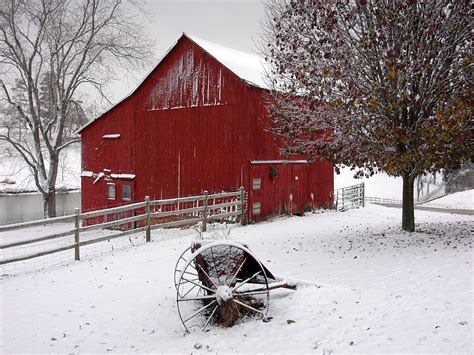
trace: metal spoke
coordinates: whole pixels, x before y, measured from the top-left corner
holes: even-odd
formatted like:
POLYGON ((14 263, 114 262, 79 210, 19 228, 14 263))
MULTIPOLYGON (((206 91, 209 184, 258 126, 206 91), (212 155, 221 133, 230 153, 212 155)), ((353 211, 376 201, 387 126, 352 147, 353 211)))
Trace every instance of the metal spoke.
MULTIPOLYGON (((184 297, 188 295, 195 287, 196 289, 197 284, 193 284, 193 286, 181 297, 184 297)), ((178 294, 179 296, 179 291, 178 294)), ((199 288, 200 290, 200 287, 199 288)))
POLYGON ((217 289, 218 286, 214 283, 208 274, 202 267, 201 265, 197 264, 200 269, 205 275, 208 279, 214 286, 217 289))
POLYGON ((259 310, 256 309, 244 303, 239 301, 236 299, 234 299, 234 303, 235 302, 240 305, 255 312, 262 314, 264 317, 265 315, 265 314, 259 310))
POLYGON ((212 302, 207 305, 204 306, 197 311, 191 316, 182 322, 185 323, 196 316, 196 315, 200 314, 200 313, 208 308, 212 305, 218 301, 214 300, 212 302))
POLYGON ((267 294, 268 292, 269 291, 265 291, 259 290, 261 291, 248 291, 233 293, 234 296, 245 296, 250 295, 267 294))
POLYGON ((248 255, 241 264, 234 275, 229 285, 233 285, 232 284, 237 276, 241 269, 245 263, 248 257, 248 255))
POLYGON ((204 331, 207 326, 212 318, 215 312, 219 307, 219 305, 216 305, 211 313, 211 314, 202 328, 202 331, 204 331))
MULTIPOLYGON (((189 281, 183 281, 181 284, 189 283, 189 281)), ((192 279, 192 281, 197 281, 200 279, 192 279)))
POLYGON ((192 283, 197 286, 205 289, 210 292, 215 293, 215 291, 209 288, 204 285, 195 283, 194 281, 186 279, 183 276, 182 279, 191 283, 192 283))
POLYGON ((207 296, 196 297, 188 298, 184 298, 178 299, 178 302, 185 301, 194 301, 205 300, 214 299, 217 297, 214 295, 205 295, 207 296))
MULTIPOLYGON (((184 271, 185 274, 189 274, 194 276, 198 276, 198 275, 188 271, 184 271)), ((182 270, 176 269, 176 273, 177 272, 181 273, 182 270)))
POLYGON ((188 272, 190 271, 186 271, 182 274, 187 274, 198 277, 199 275, 194 273, 188 272))
POLYGON ((239 285, 234 288, 233 291, 235 291, 247 283, 259 274, 261 273, 261 270, 259 271, 249 278, 248 278, 245 280, 239 285))

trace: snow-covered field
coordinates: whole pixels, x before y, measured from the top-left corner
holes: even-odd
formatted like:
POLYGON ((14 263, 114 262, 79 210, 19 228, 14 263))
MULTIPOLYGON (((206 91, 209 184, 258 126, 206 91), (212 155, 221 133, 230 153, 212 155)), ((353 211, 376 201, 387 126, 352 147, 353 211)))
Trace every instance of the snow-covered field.
POLYGON ((443 208, 454 209, 469 209, 474 210, 474 189, 470 189, 472 190, 462 191, 447 195, 443 197, 424 204, 424 206, 443 208))
POLYGON ((473 243, 474 217, 416 211, 418 232, 412 234, 399 232, 400 210, 370 205, 365 208, 342 213, 328 212, 282 219, 232 229, 231 239, 246 242, 273 273, 316 282, 317 286, 301 286, 295 291, 286 290, 272 291, 269 312, 272 321, 249 320, 230 328, 213 327, 207 333, 195 332, 185 336, 176 309, 176 297, 173 281, 173 270, 177 257, 196 236, 191 230, 154 231, 152 243, 137 245, 47 271, 28 272, 15 276, 2 275, 1 284, 1 353, 26 352, 181 352, 185 353, 232 352, 316 352, 320 353, 363 352, 378 352, 473 353, 473 243))

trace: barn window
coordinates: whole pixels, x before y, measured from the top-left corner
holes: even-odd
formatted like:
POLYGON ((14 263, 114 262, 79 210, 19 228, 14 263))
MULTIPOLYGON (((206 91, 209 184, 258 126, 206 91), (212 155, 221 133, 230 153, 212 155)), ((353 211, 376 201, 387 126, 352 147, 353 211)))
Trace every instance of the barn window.
POLYGON ((253 181, 253 190, 260 190, 261 188, 261 179, 259 178, 254 178, 253 181))
POLYGON ((259 202, 254 202, 252 205, 252 213, 253 215, 257 215, 261 213, 261 203, 259 202))
POLYGON ((131 186, 129 185, 123 185, 122 188, 122 200, 125 200, 130 201, 131 199, 131 186))
POLYGON ((113 200, 115 200, 115 194, 116 188, 115 184, 109 183, 107 185, 107 198, 113 200))

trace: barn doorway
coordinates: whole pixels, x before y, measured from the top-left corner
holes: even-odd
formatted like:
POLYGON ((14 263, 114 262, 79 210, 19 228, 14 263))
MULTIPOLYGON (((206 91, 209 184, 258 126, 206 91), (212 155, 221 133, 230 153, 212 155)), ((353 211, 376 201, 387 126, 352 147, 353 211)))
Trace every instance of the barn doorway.
POLYGON ((309 197, 308 188, 309 184, 308 177, 308 165, 299 161, 269 160, 267 161, 252 161, 250 167, 249 196, 249 215, 251 221, 257 221, 272 215, 277 215, 290 212, 290 194, 292 199, 293 214, 302 214, 309 202, 309 197))
POLYGON ((308 203, 308 174, 308 170, 307 165, 299 164, 291 164, 291 184, 290 193, 292 194, 293 210, 293 214, 299 215, 303 214, 308 203))

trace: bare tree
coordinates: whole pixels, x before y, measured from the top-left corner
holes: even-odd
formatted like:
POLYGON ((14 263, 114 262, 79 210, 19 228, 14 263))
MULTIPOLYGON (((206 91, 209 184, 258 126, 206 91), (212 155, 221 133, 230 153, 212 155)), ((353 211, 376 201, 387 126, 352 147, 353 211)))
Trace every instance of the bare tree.
POLYGON ((303 153, 313 158, 323 156, 334 163, 367 169, 369 175, 379 170, 403 178, 402 230, 415 231, 413 193, 414 179, 420 174, 457 166, 461 161, 472 158, 472 39, 473 9, 470 1, 458 0, 300 0, 269 0, 266 4, 265 45, 262 49, 271 67, 269 78, 275 90, 268 107, 275 126, 274 132, 282 138, 287 153, 303 153))
POLYGON ((14 148, 32 170, 36 186, 43 195, 45 217, 55 216, 55 188, 60 153, 67 147, 79 141, 79 137, 70 129, 73 122, 82 119, 83 112, 79 100, 81 92, 93 90, 104 96, 104 86, 114 78, 118 68, 129 69, 148 65, 153 52, 153 44, 143 26, 143 18, 138 17, 143 9, 137 0, 0 0, 0 83, 4 117, 0 129, 0 140, 5 140, 14 148))

